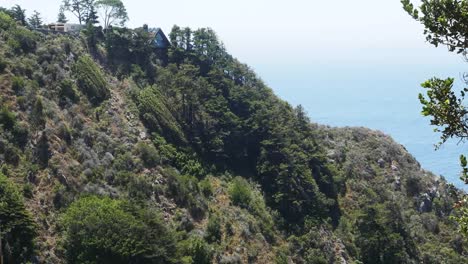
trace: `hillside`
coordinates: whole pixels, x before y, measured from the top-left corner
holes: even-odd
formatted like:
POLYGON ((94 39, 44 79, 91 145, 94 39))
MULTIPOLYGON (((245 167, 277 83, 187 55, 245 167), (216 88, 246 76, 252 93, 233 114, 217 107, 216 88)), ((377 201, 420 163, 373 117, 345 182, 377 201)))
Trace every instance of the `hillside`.
POLYGON ((294 107, 278 98, 249 67, 229 55, 213 30, 174 27, 169 36, 172 46, 166 51, 153 49, 151 35, 144 29, 113 28, 105 33, 90 26, 78 36, 40 33, 21 26, 6 14, 0 12, 0 214, 1 252, 6 263, 385 263, 468 263, 466 239, 458 234, 457 226, 450 216, 454 215, 453 205, 462 194, 443 179, 423 170, 415 159, 400 145, 384 134, 363 128, 331 128, 311 123, 302 106, 294 107))

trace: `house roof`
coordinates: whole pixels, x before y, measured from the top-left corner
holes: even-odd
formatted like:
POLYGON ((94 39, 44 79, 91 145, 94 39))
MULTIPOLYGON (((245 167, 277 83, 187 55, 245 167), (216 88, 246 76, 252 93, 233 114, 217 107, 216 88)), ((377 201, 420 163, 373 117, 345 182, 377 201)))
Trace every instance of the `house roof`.
POLYGON ((165 42, 169 45, 171 45, 170 42, 167 37, 164 33, 162 29, 160 28, 153 28, 149 30, 151 35, 154 37, 156 37, 156 35, 160 34, 163 38, 165 42))

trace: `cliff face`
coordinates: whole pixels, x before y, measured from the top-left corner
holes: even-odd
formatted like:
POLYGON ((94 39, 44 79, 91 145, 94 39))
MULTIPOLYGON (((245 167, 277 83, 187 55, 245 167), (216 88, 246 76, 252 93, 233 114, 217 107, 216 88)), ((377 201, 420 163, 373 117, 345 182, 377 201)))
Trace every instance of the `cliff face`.
POLYGON ((0 192, 0 200, 10 198, 23 203, 26 211, 14 222, 5 207, 0 207, 0 219, 11 226, 3 237, 2 251, 8 264, 26 261, 52 263, 359 263, 466 263, 465 240, 456 233, 457 226, 449 217, 459 192, 444 180, 420 168, 418 163, 404 148, 382 133, 362 128, 332 128, 312 124, 301 107, 294 108, 274 95, 249 68, 230 57, 212 31, 204 29, 193 32, 175 27, 171 35, 172 46, 165 55, 155 52, 141 40, 148 37, 144 32, 116 29, 104 36, 87 31, 79 37, 36 33, 15 25, 6 15, 0 14, 0 143, 1 185, 16 195, 5 197, 11 192, 0 192), (182 39, 190 33, 193 38, 182 39))

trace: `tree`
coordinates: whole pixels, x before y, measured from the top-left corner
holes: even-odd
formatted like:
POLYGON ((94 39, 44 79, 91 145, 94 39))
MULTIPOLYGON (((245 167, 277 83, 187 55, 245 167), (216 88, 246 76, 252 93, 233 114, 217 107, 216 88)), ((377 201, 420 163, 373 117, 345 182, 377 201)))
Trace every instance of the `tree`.
POLYGON ((75 15, 77 17, 80 24, 86 23, 88 19, 90 12, 92 9, 94 4, 94 0, 63 0, 63 6, 65 10, 69 11, 75 15))
MULTIPOLYGON (((447 46, 450 52, 456 52, 460 54, 467 55, 468 42, 468 1, 450 0, 423 0, 420 7, 416 8, 409 0, 401 0, 404 10, 425 27, 424 33, 428 42, 436 46, 443 45, 447 46)), ((458 96, 454 88, 454 78, 445 79, 433 78, 421 84, 423 88, 427 89, 427 95, 420 94, 419 98, 423 108, 422 114, 431 118, 431 125, 436 126, 435 131, 441 133, 441 141, 439 145, 452 138, 458 139, 462 142, 468 139, 468 110, 464 103, 465 96, 468 91, 468 87, 461 90, 458 96)), ((468 237, 468 200, 466 197, 457 205, 461 214, 458 219, 461 229, 468 237)), ((460 159, 462 170, 461 180, 468 185, 468 163, 465 156, 461 154, 460 159)), ((468 84, 468 74, 464 73, 464 82, 468 84)))
POLYGON ((357 231, 356 242, 361 251, 361 256, 363 263, 410 263, 419 257, 414 243, 411 239, 404 225, 399 208, 391 204, 374 204, 362 209, 362 210, 356 222, 357 231))
POLYGON ((101 10, 101 16, 104 18, 103 25, 106 30, 110 26, 117 24, 123 25, 128 19, 128 15, 125 7, 121 0, 98 0, 96 3, 97 8, 101 10))
POLYGON ((34 246, 33 240, 36 235, 35 224, 31 215, 25 208, 23 198, 18 188, 14 183, 1 173, 0 174, 0 260, 5 259, 7 263, 27 263, 33 252, 34 246))
POLYGON ((90 7, 86 20, 86 24, 89 24, 94 25, 99 23, 99 17, 98 17, 96 8, 94 4, 90 7))
POLYGON ((90 102, 95 105, 99 104, 110 96, 110 91, 109 91, 107 83, 101 70, 94 62, 91 57, 87 56, 81 56, 75 64, 73 68, 74 75, 77 80, 77 85, 80 90, 89 98, 90 102))
POLYGON ((57 22, 62 23, 67 23, 68 21, 68 19, 66 17, 64 12, 65 10, 64 6, 61 6, 59 10, 58 16, 57 18, 57 22))
POLYGON ((175 254, 175 234, 167 226, 158 212, 149 208, 141 208, 124 201, 92 196, 79 199, 68 208, 63 217, 63 225, 65 229, 65 246, 68 263, 170 263, 175 254))
POLYGON ((21 23, 21 25, 25 26, 27 25, 26 18, 26 10, 21 8, 21 6, 17 5, 15 5, 15 6, 11 8, 10 13, 11 15, 16 21, 21 23))
POLYGON ((43 21, 39 12, 35 10, 32 16, 28 19, 29 23, 32 28, 40 28, 42 26, 43 22, 43 21))

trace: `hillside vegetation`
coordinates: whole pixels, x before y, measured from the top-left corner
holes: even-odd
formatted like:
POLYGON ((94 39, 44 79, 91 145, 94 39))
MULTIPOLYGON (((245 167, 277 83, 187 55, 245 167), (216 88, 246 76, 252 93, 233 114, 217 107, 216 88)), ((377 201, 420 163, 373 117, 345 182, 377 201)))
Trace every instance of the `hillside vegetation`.
POLYGON ((167 52, 153 49, 151 35, 143 29, 111 28, 104 33, 90 26, 80 36, 44 34, 20 26, 8 14, 0 12, 0 221, 1 251, 6 263, 402 263, 468 263, 465 237, 458 235, 453 206, 462 194, 443 179, 424 170, 404 148, 382 133, 362 128, 333 128, 312 124, 302 106, 294 107, 277 97, 249 67, 232 57, 211 29, 173 28, 169 36, 172 45, 167 52))

